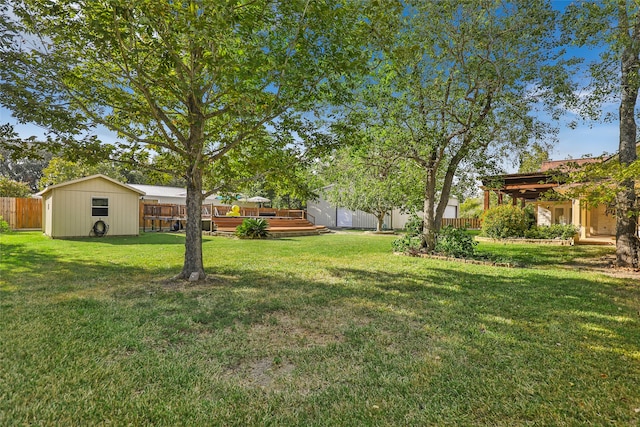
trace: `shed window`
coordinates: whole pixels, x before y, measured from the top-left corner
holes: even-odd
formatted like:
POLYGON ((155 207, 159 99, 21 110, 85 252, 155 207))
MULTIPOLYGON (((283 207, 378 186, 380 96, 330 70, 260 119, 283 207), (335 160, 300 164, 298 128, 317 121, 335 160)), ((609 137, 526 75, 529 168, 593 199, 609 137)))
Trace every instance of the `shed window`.
POLYGON ((108 216, 109 207, 108 198, 98 198, 94 197, 92 200, 92 216, 104 217, 108 216))

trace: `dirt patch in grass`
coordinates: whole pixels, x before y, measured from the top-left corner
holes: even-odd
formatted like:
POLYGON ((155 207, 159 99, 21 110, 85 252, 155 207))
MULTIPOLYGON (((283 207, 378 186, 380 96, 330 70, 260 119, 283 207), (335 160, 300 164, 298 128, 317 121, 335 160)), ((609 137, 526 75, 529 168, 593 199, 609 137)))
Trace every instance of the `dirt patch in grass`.
POLYGON ((624 268, 616 266, 616 258, 615 254, 609 254, 597 258, 591 257, 576 258, 572 263, 567 264, 566 268, 582 271, 591 271, 601 273, 611 277, 620 278, 626 278, 640 280, 640 269, 624 268))
POLYGON ((322 378, 309 371, 308 361, 305 361, 309 354, 326 349, 330 345, 344 343, 343 324, 342 312, 332 316, 321 310, 308 313, 292 313, 281 311, 270 313, 261 322, 250 325, 237 324, 229 328, 229 332, 236 328, 246 328, 244 334, 244 346, 253 349, 254 357, 246 357, 237 361, 225 371, 224 375, 228 381, 249 388, 258 388, 266 392, 279 392, 293 386, 299 393, 306 394, 314 390, 320 390, 326 387, 322 378), (296 366, 302 362, 302 367, 296 366))
POLYGON ((337 331, 329 331, 320 324, 314 326, 303 323, 300 319, 281 312, 277 312, 272 314, 262 323, 253 325, 249 331, 249 335, 258 341, 262 342, 266 345, 270 345, 278 347, 297 348, 309 348, 319 346, 326 346, 332 343, 337 343, 343 340, 341 333, 337 331))
POLYGON ((226 370, 224 376, 228 381, 246 388, 259 388, 265 391, 282 391, 284 387, 289 381, 296 366, 288 360, 277 357, 264 357, 259 359, 248 361, 245 363, 240 363, 226 370))

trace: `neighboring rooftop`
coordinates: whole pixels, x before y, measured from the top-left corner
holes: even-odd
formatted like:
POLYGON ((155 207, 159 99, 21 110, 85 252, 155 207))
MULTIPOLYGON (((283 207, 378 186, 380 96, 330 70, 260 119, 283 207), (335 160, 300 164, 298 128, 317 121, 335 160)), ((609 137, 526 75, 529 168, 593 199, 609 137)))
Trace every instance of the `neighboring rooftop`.
MULTIPOLYGON (((166 186, 151 185, 137 184, 128 184, 129 186, 144 192, 147 199, 153 199, 154 197, 161 198, 186 198, 187 192, 185 188, 166 186)), ((211 195, 206 198, 203 202, 212 203, 217 200, 215 195, 211 195)))
POLYGON ((581 166, 585 164, 601 162, 603 160, 600 158, 581 158, 579 159, 555 160, 543 162, 540 168, 540 172, 545 172, 551 170, 558 170, 563 171, 569 169, 569 165, 576 165, 581 166))

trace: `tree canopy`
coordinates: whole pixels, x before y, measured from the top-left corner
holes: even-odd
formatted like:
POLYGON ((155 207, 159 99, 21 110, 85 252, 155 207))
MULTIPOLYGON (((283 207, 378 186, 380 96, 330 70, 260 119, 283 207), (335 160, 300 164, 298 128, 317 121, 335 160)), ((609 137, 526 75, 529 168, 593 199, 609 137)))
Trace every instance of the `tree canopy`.
POLYGON ((530 150, 522 152, 519 157, 519 164, 518 173, 528 173, 540 171, 542 163, 550 160, 549 152, 548 148, 540 144, 535 144, 530 147, 530 150))
POLYGON ((23 182, 16 181, 4 176, 0 176, 0 197, 17 197, 19 198, 30 197, 32 192, 31 189, 27 183, 23 182))
POLYGON ((587 64, 587 84, 582 93, 586 95, 579 99, 568 99, 569 104, 578 107, 583 116, 598 119, 612 119, 603 116, 602 107, 606 102, 619 102, 619 149, 615 158, 599 165, 589 165, 585 172, 577 173, 576 180, 590 182, 584 189, 593 204, 608 200, 615 210, 616 220, 616 257, 618 266, 638 267, 640 243, 637 237, 639 207, 635 187, 639 168, 637 150, 637 128, 636 117, 638 113, 637 102, 640 86, 640 5, 634 0, 621 0, 616 2, 582 2, 573 4, 568 7, 563 17, 565 42, 584 47, 597 47, 602 49, 598 59, 587 64))
POLYGON ((377 220, 377 232, 382 230, 385 216, 396 208, 414 210, 420 197, 420 183, 422 179, 422 171, 414 167, 412 163, 398 154, 393 147, 400 142, 387 135, 378 133, 381 129, 369 128, 366 132, 356 133, 355 138, 361 137, 359 143, 353 146, 347 145, 335 151, 325 159, 326 167, 320 172, 328 185, 325 192, 328 199, 334 205, 373 214, 377 220))
POLYGON ((482 0, 470 2, 401 2, 369 12, 373 32, 371 45, 380 64, 362 92, 361 103, 355 114, 367 117, 368 121, 386 126, 390 134, 401 135, 397 150, 424 172, 425 179, 422 186, 424 221, 424 246, 431 251, 457 174, 462 169, 479 172, 492 163, 502 161, 506 154, 521 149, 537 138, 542 138, 547 128, 530 113, 538 101, 545 95, 554 75, 551 71, 555 64, 550 42, 555 25, 555 15, 548 2, 482 0))
POLYGON ((226 159, 233 155, 240 161, 242 154, 284 149, 292 138, 266 138, 269 133, 282 135, 296 131, 296 142, 308 143, 306 118, 300 115, 327 101, 340 102, 348 92, 349 77, 366 65, 367 53, 360 48, 362 21, 357 2, 285 0, 279 1, 261 0, 246 2, 220 0, 176 2, 142 0, 135 2, 120 0, 105 3, 97 0, 47 2, 7 0, 9 11, 0 22, 0 32, 6 36, 1 47, 4 59, 0 68, 0 102, 11 110, 19 120, 39 123, 55 133, 51 141, 72 154, 100 159, 112 157, 145 163, 152 157, 155 168, 181 177, 186 181, 188 217, 184 267, 179 277, 205 277, 202 259, 199 211, 202 197, 228 182, 226 159), (117 133, 119 139, 104 145, 91 131, 98 124, 117 133))
POLYGON ((32 138, 24 142, 9 124, 0 125, 0 175, 15 181, 27 183, 30 189, 34 192, 38 190, 38 184, 42 176, 42 171, 49 161, 53 156, 53 154, 45 150, 38 148, 39 144, 32 138), (16 149, 16 146, 26 146, 31 148, 26 150, 16 149))

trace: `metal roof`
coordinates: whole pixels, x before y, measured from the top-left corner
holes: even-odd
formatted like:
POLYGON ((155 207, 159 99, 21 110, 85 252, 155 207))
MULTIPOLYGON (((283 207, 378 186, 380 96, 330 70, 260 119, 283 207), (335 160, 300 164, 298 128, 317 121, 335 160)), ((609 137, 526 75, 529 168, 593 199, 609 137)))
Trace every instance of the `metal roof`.
MULTIPOLYGON (((165 197, 186 198, 187 192, 185 188, 165 186, 150 185, 136 184, 129 184, 129 186, 140 190, 146 193, 145 197, 149 199, 153 199, 155 197, 165 197)), ((215 200, 216 195, 210 195, 204 200, 211 201, 215 200)))

